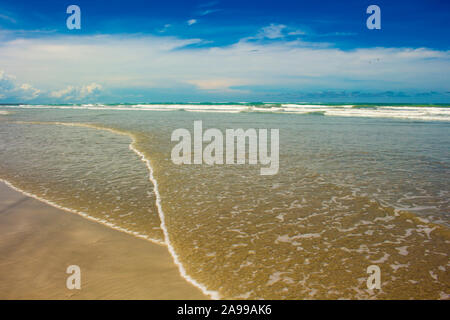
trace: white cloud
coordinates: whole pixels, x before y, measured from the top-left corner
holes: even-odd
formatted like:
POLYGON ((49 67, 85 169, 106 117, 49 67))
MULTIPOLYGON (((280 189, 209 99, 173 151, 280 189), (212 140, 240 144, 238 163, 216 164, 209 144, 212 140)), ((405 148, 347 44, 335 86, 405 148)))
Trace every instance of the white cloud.
POLYGON ((288 35, 294 36, 295 35, 305 35, 306 33, 304 31, 300 30, 296 30, 294 31, 288 32, 288 35))
POLYGON ((209 9, 205 10, 199 13, 202 17, 203 16, 217 12, 222 11, 222 9, 209 9))
POLYGON ((75 87, 71 86, 67 86, 66 88, 50 92, 49 96, 53 98, 63 98, 72 97, 76 90, 75 87))
POLYGON ((159 30, 157 31, 161 33, 167 32, 166 31, 170 28, 171 28, 172 25, 170 24, 166 24, 159 30))
POLYGON ((35 98, 39 96, 40 90, 36 89, 31 85, 27 83, 19 84, 14 76, 5 73, 4 71, 0 70, 0 96, 2 99, 25 100, 30 100, 35 98))
POLYGON ((14 90, 15 85, 14 83, 15 79, 14 77, 7 74, 2 70, 0 70, 0 90, 4 91, 3 92, 12 90, 13 88, 14 90))
POLYGON ((198 22, 197 21, 196 19, 191 19, 187 21, 187 24, 190 26, 198 22))
POLYGON ((94 96, 100 93, 102 89, 102 86, 96 83, 92 83, 90 84, 77 87, 69 85, 65 88, 58 90, 53 91, 48 94, 52 98, 56 98, 66 100, 78 100, 94 96))
POLYGON ((38 97, 41 91, 40 90, 35 88, 31 85, 27 83, 25 83, 21 85, 20 88, 22 92, 22 98, 26 100, 28 100, 33 99, 38 97))
POLYGON ((277 24, 271 23, 271 24, 260 29, 256 36, 247 38, 247 39, 251 40, 252 39, 280 39, 284 38, 287 36, 289 36, 306 35, 306 32, 302 30, 289 27, 283 24, 277 24))
POLYGON ((258 35, 258 37, 271 39, 275 39, 284 37, 283 32, 283 31, 286 27, 285 25, 279 24, 273 24, 273 23, 268 26, 262 28, 258 35))
POLYGON ((98 84, 94 83, 92 83, 88 85, 82 87, 80 91, 82 97, 90 95, 94 95, 100 93, 101 89, 102 91, 102 86, 98 84))
MULTIPOLYGON (((21 81, 34 84, 55 99, 78 99, 92 96, 104 87, 112 90, 116 88, 179 88, 193 85, 199 90, 229 92, 235 86, 252 87, 293 88, 304 91, 313 88, 324 90, 402 90, 409 89, 449 91, 448 72, 450 68, 450 51, 442 51, 423 48, 370 48, 351 50, 342 50, 330 47, 312 47, 310 43, 276 38, 284 27, 266 29, 266 34, 278 41, 243 40, 227 47, 204 47, 184 49, 187 45, 202 42, 198 39, 181 39, 173 37, 136 36, 67 36, 20 39, 1 43, 0 65, 8 66, 8 72, 15 74, 21 81), (99 82, 102 87, 96 87, 99 82)), ((1 94, 5 96, 11 81, 0 78, 1 94)))

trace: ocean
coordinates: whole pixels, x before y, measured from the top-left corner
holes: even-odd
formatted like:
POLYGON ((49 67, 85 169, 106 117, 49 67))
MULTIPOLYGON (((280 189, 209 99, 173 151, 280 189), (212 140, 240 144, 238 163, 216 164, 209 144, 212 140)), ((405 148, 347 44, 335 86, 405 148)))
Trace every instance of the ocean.
POLYGON ((213 298, 232 299, 361 299, 450 298, 449 254, 450 248, 450 107, 443 105, 428 106, 408 105, 324 105, 265 103, 172 103, 168 104, 66 105, 30 105, 0 106, 0 178, 11 186, 38 199, 135 236, 166 246, 183 276, 213 298), (193 131, 193 123, 201 119, 204 129, 279 129, 279 169, 276 175, 259 175, 261 165, 208 165, 204 164, 176 165, 171 160, 172 132, 180 127, 193 131), (372 264, 381 268, 382 286, 380 290, 369 290, 366 285, 367 269, 372 264))

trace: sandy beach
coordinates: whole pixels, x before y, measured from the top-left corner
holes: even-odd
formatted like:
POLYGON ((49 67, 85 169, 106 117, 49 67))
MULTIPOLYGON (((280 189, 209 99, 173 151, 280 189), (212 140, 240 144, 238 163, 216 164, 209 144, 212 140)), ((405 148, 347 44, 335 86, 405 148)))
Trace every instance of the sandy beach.
POLYGON ((53 207, 15 191, 4 184, 0 184, 0 299, 208 299, 204 294, 181 277, 166 248, 112 229, 74 214, 53 207), (81 290, 66 289, 66 268, 70 265, 78 265, 81 269, 81 290))

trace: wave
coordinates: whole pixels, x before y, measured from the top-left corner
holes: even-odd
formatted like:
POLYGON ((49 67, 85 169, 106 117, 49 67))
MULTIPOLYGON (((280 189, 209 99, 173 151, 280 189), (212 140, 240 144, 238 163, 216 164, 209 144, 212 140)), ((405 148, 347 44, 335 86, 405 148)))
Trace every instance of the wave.
POLYGON ((324 116, 325 116, 325 111, 314 111, 306 113, 309 115, 324 116))
POLYGON ((188 275, 175 250, 171 243, 170 236, 165 223, 165 215, 161 203, 161 197, 158 188, 158 183, 154 176, 154 171, 149 159, 146 158, 145 154, 136 147, 136 139, 134 135, 128 132, 92 124, 78 123, 56 122, 19 121, 14 122, 16 123, 25 124, 37 124, 58 125, 69 126, 84 127, 107 131, 117 134, 126 136, 130 138, 131 142, 129 145, 129 149, 135 153, 145 164, 149 172, 149 179, 153 185, 156 198, 156 205, 161 223, 160 227, 163 231, 164 237, 164 242, 161 241, 116 225, 105 220, 93 217, 86 213, 61 206, 56 203, 25 191, 18 188, 8 181, 1 179, 0 180, 15 190, 59 209, 78 214, 83 217, 102 224, 119 231, 127 233, 132 235, 152 242, 157 244, 166 246, 173 259, 174 262, 178 269, 181 276, 190 283, 201 290, 206 295, 215 300, 221 299, 219 293, 211 290, 188 275))
MULTIPOLYGON (((432 121, 450 121, 450 107, 442 105, 429 106, 425 105, 331 105, 280 103, 206 103, 202 104, 192 103, 181 104, 173 103, 165 104, 118 104, 114 105, 94 104, 66 105, 21 105, 1 106, 5 108, 15 108, 38 109, 46 108, 57 109, 105 110, 144 111, 176 111, 199 112, 240 113, 263 113, 286 114, 312 115, 321 114, 327 116, 356 117, 379 118, 432 121)), ((4 112, 0 114, 8 114, 8 110, 4 112)))
MULTIPOLYGON (((17 123, 25 123, 46 124, 85 127, 103 130, 129 137, 131 141, 128 148, 135 153, 145 164, 149 173, 148 177, 154 187, 154 191, 156 198, 156 205, 161 225, 163 231, 164 241, 159 243, 166 246, 174 261, 178 268, 180 275, 189 282, 201 290, 204 294, 209 296, 214 299, 220 299, 221 295, 217 291, 209 290, 207 287, 190 276, 181 262, 171 240, 176 245, 176 234, 172 232, 172 237, 167 228, 166 223, 166 216, 162 204, 161 196, 159 192, 158 182, 154 175, 154 171, 148 156, 138 148, 140 141, 139 136, 124 130, 110 128, 95 124, 60 122, 15 122, 17 123)), ((311 232, 300 235, 291 236, 293 234, 284 232, 278 234, 277 241, 283 244, 296 246, 300 244, 296 239, 301 239, 305 238, 310 239, 318 238, 319 232, 311 232)), ((387 216, 375 218, 374 223, 379 220, 388 222, 392 219, 392 215, 387 214, 393 211, 396 217, 399 214, 403 215, 402 208, 397 209, 388 207, 395 210, 382 210, 387 216)), ((419 226, 418 232, 424 233, 429 240, 430 234, 433 230, 434 226, 425 225, 427 226, 419 226)), ((270 276, 268 284, 271 285, 282 280, 276 270, 274 274, 270 276)), ((25 194, 30 196, 59 208, 61 207, 44 199, 28 194, 22 191, 25 194)), ((137 236, 135 233, 120 229, 111 224, 104 223, 106 225, 121 231, 137 236)), ((235 298, 249 298, 248 292, 239 296, 235 296, 235 298)), ((100 219, 92 218, 88 215, 80 215, 102 223, 100 219)), ((277 218, 284 222, 284 215, 280 214, 277 218)), ((181 258, 183 258, 183 250, 178 248, 181 258)), ((345 228, 337 229, 340 232, 347 232, 345 228)), ((80 213, 70 209, 62 208, 68 211, 76 213, 80 213)), ((368 197, 364 203, 372 203, 368 197)), ((334 196, 329 202, 336 203, 334 196)), ((166 212, 170 213, 170 208, 166 206, 166 212)), ((343 246, 343 250, 353 250, 343 246)), ((360 225, 365 225, 365 221, 361 221, 360 225)), ((382 203, 375 206, 382 208, 382 203)), ((221 293, 226 297, 226 291, 221 293)), ((405 230, 407 234, 412 231, 405 230)), ((350 232, 353 229, 346 229, 350 232)), ((203 282, 208 284, 208 280, 203 282)), ((220 288, 216 290, 223 291, 220 288)), ((426 221, 427 225, 430 222, 426 221)), ((196 275, 190 271, 191 274, 196 275)))
POLYGON ((14 184, 7 180, 0 178, 0 182, 4 183, 9 187, 29 197, 33 198, 49 205, 56 208, 72 213, 77 214, 87 219, 101 224, 111 228, 115 230, 129 234, 142 239, 147 240, 156 244, 165 246, 167 244, 157 239, 151 238, 148 236, 119 226, 106 220, 97 218, 92 216, 85 212, 62 206, 50 200, 46 199, 34 194, 28 192, 14 185, 14 184))

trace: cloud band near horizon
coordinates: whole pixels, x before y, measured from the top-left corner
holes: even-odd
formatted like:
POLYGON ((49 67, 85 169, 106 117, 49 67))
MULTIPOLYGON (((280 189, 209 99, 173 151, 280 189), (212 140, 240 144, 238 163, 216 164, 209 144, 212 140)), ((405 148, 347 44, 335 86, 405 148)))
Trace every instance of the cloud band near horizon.
POLYGON ((289 38, 286 34, 294 32, 287 27, 271 24, 256 32, 254 37, 244 38, 233 44, 224 46, 201 46, 203 39, 185 39, 172 36, 128 34, 70 36, 66 35, 19 37, 0 43, 0 102, 23 101, 41 103, 79 102, 146 101, 176 101, 182 98, 214 101, 218 99, 265 101, 281 94, 280 99, 294 99, 296 91, 311 95, 318 92, 363 92, 374 95, 378 92, 406 92, 416 96, 424 92, 434 92, 443 99, 448 99, 449 85, 450 51, 421 48, 408 48, 380 47, 345 50, 334 47, 328 43, 303 41, 299 38, 289 38))

